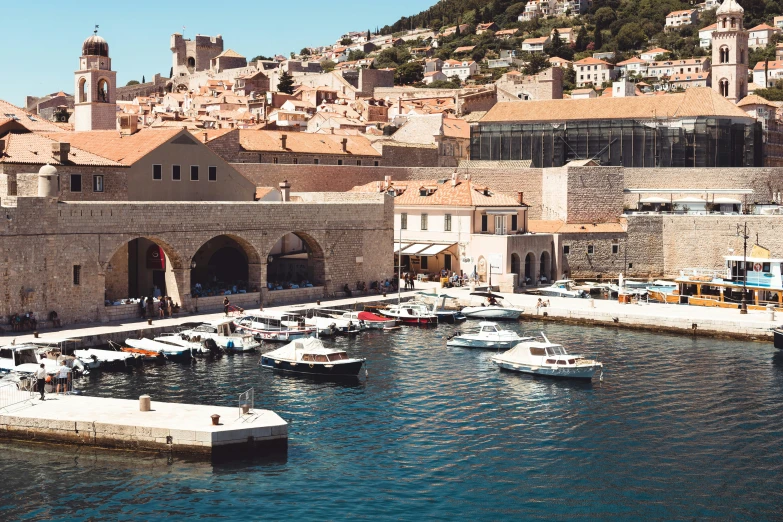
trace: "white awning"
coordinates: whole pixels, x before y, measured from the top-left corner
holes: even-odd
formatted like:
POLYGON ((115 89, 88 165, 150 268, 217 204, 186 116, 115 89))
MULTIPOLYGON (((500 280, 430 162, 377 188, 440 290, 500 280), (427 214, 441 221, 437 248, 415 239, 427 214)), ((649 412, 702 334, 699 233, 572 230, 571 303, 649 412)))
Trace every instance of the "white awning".
POLYGON ((666 204, 670 203, 670 200, 665 198, 657 197, 646 197, 648 198, 643 198, 639 200, 640 203, 659 204, 666 204))
POLYGON ((488 215, 513 215, 518 213, 518 209, 493 209, 491 210, 487 210, 486 213, 488 215))
POLYGON ((415 255, 432 245, 430 244, 415 243, 409 246, 402 251, 402 255, 415 255))
POLYGON ((411 245, 410 243, 404 243, 400 244, 399 242, 395 242, 394 247, 394 254, 398 253, 401 249, 403 250, 407 248, 407 247, 411 245))
POLYGON ((436 245, 431 245, 426 249, 418 253, 419 256, 435 256, 448 249, 455 244, 434 244, 436 245))
POLYGON ((690 197, 686 197, 684 198, 676 199, 672 202, 677 203, 683 203, 702 204, 706 204, 706 201, 700 198, 690 197))
POLYGON ((713 201, 714 204, 722 204, 741 205, 742 201, 736 199, 730 198, 715 198, 713 201))

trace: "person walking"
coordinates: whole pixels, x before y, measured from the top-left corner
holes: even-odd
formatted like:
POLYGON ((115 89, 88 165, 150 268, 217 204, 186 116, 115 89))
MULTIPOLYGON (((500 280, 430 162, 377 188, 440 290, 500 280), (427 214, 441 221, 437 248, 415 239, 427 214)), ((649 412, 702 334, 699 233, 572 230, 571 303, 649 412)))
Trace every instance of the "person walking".
POLYGON ((228 316, 229 314, 230 301, 229 301, 228 297, 224 297, 224 299, 223 303, 225 316, 228 316))
POLYGON ((45 365, 42 363, 35 373, 36 379, 36 384, 37 388, 40 393, 40 400, 45 400, 45 390, 46 378, 47 374, 45 369, 45 365))
POLYGON ((57 381, 56 394, 60 394, 60 388, 62 385, 64 394, 67 394, 69 390, 69 381, 71 370, 66 364, 66 360, 62 360, 57 375, 57 381))

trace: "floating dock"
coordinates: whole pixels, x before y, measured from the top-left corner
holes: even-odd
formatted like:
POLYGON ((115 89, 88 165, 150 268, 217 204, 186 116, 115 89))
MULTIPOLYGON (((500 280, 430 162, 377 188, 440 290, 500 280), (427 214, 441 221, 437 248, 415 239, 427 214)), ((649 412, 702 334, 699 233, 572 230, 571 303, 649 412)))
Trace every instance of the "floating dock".
POLYGON ((140 411, 140 401, 72 395, 47 395, 46 401, 39 401, 37 394, 28 400, 0 410, 0 437, 9 439, 72 444, 124 450, 166 452, 210 459, 244 458, 251 455, 283 453, 287 452, 288 424, 273 411, 253 409, 244 414, 240 408, 168 403, 151 401, 151 411, 140 411), (216 414, 220 416, 219 425, 213 425, 212 417, 216 414))

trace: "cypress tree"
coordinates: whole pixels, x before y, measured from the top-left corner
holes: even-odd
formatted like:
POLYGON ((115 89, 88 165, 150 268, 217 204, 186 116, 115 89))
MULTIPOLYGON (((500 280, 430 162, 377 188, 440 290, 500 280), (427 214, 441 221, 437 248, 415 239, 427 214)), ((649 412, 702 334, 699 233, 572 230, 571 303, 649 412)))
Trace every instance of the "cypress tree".
POLYGON ((596 51, 600 50, 600 49, 603 45, 601 30, 597 27, 596 28, 594 32, 594 50, 596 51))

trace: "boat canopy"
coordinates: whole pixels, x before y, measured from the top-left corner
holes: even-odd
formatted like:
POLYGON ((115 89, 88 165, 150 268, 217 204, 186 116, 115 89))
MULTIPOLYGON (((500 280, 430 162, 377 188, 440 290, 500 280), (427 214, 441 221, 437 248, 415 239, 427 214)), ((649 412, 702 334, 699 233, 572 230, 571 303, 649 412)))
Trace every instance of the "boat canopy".
POLYGON ((501 298, 503 297, 498 294, 495 294, 491 292, 473 292, 470 295, 482 297, 501 298))
POLYGON ((326 355, 342 352, 344 351, 324 347, 323 343, 317 338, 310 337, 296 340, 289 343, 280 348, 264 354, 267 357, 284 359, 289 360, 298 360, 297 353, 319 354, 326 355))

